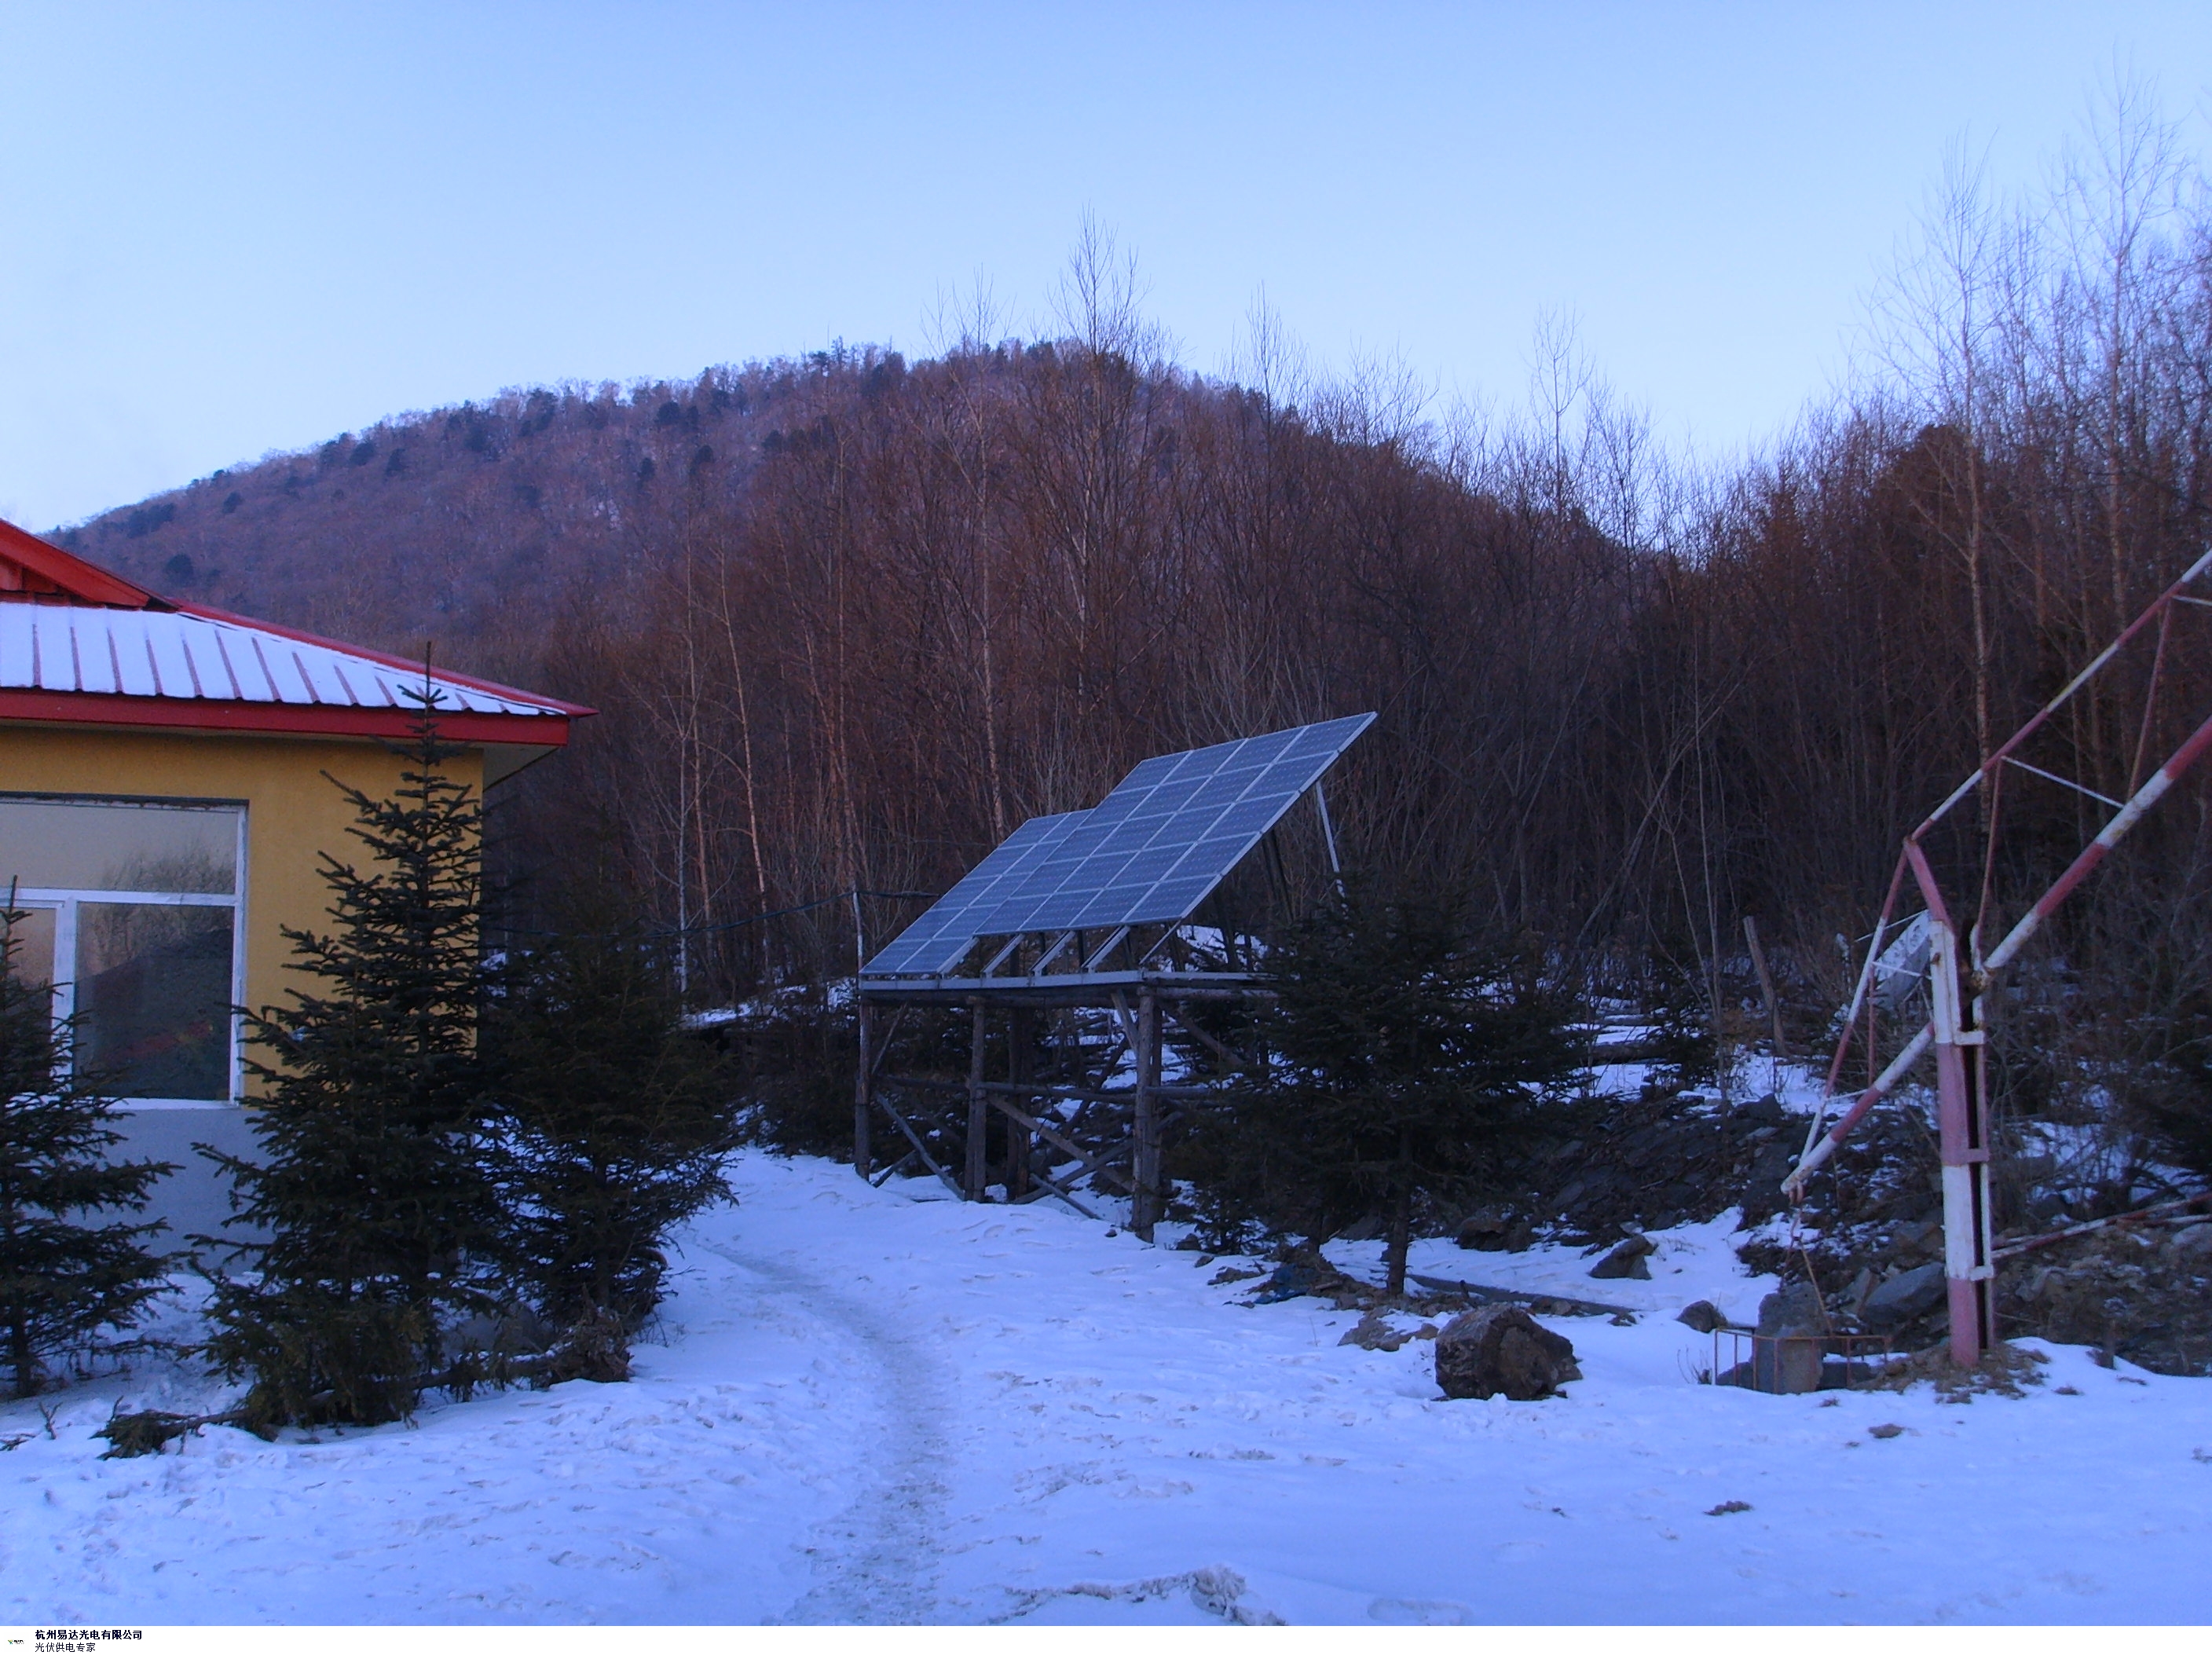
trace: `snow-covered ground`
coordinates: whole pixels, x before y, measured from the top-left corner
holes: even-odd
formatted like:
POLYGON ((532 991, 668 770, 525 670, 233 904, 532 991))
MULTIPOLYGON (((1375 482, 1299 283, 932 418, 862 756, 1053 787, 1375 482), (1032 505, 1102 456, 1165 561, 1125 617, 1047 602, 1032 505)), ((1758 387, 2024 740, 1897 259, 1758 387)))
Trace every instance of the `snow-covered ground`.
POLYGON ((182 1409, 222 1398, 191 1373, 153 1370, 48 1398, 1 1408, 0 1488, 0 1622, 51 1624, 893 1621, 1181 1622, 1276 1618, 1292 1622, 2212 1621, 2212 1382, 2097 1368, 2081 1351, 2051 1347, 2046 1381, 2021 1397, 1943 1405, 1930 1390, 1775 1398, 1691 1382, 1710 1346, 1668 1316, 1698 1296, 1747 1315, 1758 1299, 1714 1227, 1663 1234, 1651 1281, 1589 1281, 1582 1258, 1558 1249, 1512 1257, 1422 1245, 1416 1271, 1565 1291, 1652 1310, 1634 1324, 1562 1318, 1587 1379, 1542 1403, 1438 1400, 1426 1342, 1386 1353, 1338 1345, 1355 1317, 1309 1299, 1242 1307, 1255 1282, 1211 1285, 1217 1267, 1048 1209, 961 1206, 930 1182, 872 1192, 832 1164, 752 1155, 735 1167, 742 1202, 694 1226, 665 1328, 638 1350, 638 1379, 429 1407, 414 1425, 271 1443, 216 1429, 158 1458, 100 1462, 93 1433, 116 1400, 182 1409))

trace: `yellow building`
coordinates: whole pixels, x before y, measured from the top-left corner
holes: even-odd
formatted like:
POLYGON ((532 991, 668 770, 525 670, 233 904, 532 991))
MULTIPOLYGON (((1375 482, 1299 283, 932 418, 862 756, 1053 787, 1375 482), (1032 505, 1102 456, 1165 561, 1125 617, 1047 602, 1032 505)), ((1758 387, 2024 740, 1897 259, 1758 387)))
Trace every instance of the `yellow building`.
MULTIPOLYGON (((186 1167, 156 1189, 155 1210, 181 1232, 211 1229, 224 1212, 223 1193, 191 1143, 246 1149, 240 1022, 234 1010, 281 1003, 288 978, 283 928, 328 926, 321 854, 354 860, 353 814, 331 778, 380 797, 392 793, 405 762, 386 745, 406 738, 426 682, 423 665, 156 596, 0 521, 0 884, 11 885, 20 913, 18 975, 54 986, 57 1015, 75 1019, 79 1063, 100 1070, 128 1112, 125 1155, 164 1158, 186 1167)), ((571 721, 592 710, 441 671, 428 678, 458 779, 486 788, 567 742, 571 721)))

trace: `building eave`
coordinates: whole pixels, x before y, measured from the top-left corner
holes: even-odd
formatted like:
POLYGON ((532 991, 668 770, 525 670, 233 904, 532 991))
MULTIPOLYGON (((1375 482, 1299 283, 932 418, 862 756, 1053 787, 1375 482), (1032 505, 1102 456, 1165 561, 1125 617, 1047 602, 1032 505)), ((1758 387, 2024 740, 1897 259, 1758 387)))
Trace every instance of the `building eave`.
MULTIPOLYGON (((88 726, 210 735, 323 736, 404 741, 414 734, 416 717, 412 711, 378 708, 152 697, 0 689, 0 722, 82 727, 88 726)), ((471 747, 495 744, 559 748, 568 742, 570 719, 567 712, 524 715, 457 711, 438 716, 438 731, 443 740, 471 747)))

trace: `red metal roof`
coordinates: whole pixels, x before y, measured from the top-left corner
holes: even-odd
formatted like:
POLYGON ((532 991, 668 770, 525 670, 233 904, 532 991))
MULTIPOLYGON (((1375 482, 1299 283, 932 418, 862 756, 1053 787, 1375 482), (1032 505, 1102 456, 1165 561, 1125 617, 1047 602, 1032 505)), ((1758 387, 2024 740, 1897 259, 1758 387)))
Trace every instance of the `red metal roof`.
POLYGON ((464 743, 565 744, 571 720, 594 713, 591 708, 196 605, 168 601, 0 520, 0 719, 234 732, 289 732, 388 738, 406 736, 427 677, 447 738, 464 743))

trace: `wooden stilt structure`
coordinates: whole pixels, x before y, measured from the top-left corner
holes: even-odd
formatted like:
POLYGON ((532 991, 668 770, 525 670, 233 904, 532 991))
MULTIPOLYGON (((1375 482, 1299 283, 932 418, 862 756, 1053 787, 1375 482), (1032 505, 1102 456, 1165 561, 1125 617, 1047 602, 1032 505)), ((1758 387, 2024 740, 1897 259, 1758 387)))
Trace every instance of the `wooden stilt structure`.
POLYGON ((1129 1228, 1149 1241, 1169 1208, 1166 1162, 1181 1102, 1218 1087, 1165 1079, 1164 1026, 1170 1022, 1199 1047, 1192 1066, 1217 1078, 1243 1066, 1232 1046, 1205 1030, 1196 1009, 1264 996, 1250 944, 1230 927, 1193 930, 1190 920, 1265 837, 1279 896, 1290 899, 1275 826, 1297 801, 1311 800, 1332 873, 1339 863, 1321 776, 1376 717, 1354 714, 1140 762, 1097 808, 1035 817, 1022 824, 857 973, 860 1049, 855 1085, 854 1166, 871 1174, 874 1133, 885 1118, 908 1145, 894 1170, 918 1159, 964 1200, 1028 1203, 1049 1195, 1087 1214, 1081 1183, 1127 1196, 1129 1228), (891 1076, 882 1070, 897 1022, 877 1036, 884 1010, 963 1009, 969 1025, 965 1075, 891 1076), (1064 1040, 1080 1024, 1113 1034, 1103 1052, 1062 1040, 1043 1076, 1036 1069, 1044 1016, 1064 1040), (1004 1067, 993 1066, 994 1042, 1004 1042, 1004 1067))

